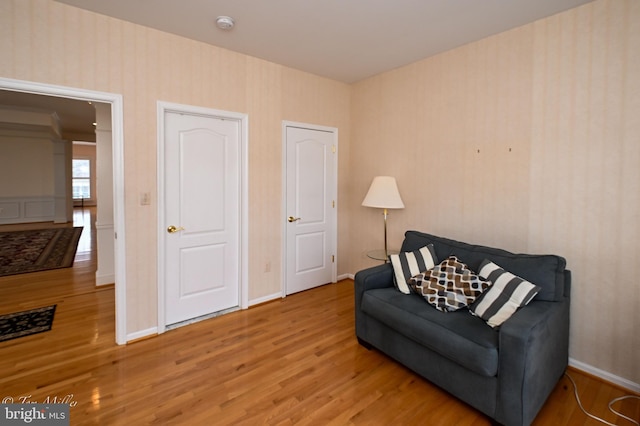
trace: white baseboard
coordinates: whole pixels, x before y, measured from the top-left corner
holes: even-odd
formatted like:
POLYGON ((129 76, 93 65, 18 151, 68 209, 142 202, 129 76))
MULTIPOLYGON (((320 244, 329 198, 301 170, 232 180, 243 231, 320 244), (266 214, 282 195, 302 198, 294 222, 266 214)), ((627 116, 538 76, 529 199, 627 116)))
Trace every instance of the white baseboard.
POLYGON ((158 333, 158 331, 157 327, 152 327, 147 329, 138 331, 133 333, 127 334, 126 339, 127 342, 129 342, 154 335, 158 333))
POLYGON ((569 357, 569 365, 577 369, 578 369, 609 382, 636 393, 640 393, 640 385, 629 380, 600 369, 569 357))
MULTIPOLYGON (((248 306, 252 306, 264 303, 278 299, 284 297, 282 293, 278 292, 273 294, 254 299, 253 299, 248 302, 248 306)), ((354 274, 345 274, 337 276, 337 281, 340 281, 344 279, 354 279, 354 274)))
POLYGON ((96 282, 96 286, 101 286, 105 285, 114 284, 115 282, 115 274, 111 274, 101 275, 97 271, 95 277, 96 282))
POLYGON ((248 303, 249 306, 257 305, 263 303, 282 298, 282 293, 278 292, 273 294, 254 299, 250 300, 248 303))

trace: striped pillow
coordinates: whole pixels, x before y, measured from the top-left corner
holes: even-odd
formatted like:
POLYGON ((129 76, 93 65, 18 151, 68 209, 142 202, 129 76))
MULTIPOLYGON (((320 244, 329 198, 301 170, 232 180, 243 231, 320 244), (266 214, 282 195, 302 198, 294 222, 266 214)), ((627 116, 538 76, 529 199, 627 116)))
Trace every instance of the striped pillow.
POLYGON ((394 286, 400 291, 405 294, 410 294, 411 292, 406 281, 418 274, 433 268, 438 263, 433 243, 416 250, 411 252, 403 252, 389 256, 392 265, 394 270, 394 286))
POLYGON ((511 273, 506 271, 491 261, 485 259, 481 264, 479 270, 479 275, 493 283, 491 287, 479 297, 476 301, 470 308, 471 313, 483 319, 492 327, 498 327, 513 315, 517 309, 528 304, 541 289, 541 287, 535 285, 511 273))

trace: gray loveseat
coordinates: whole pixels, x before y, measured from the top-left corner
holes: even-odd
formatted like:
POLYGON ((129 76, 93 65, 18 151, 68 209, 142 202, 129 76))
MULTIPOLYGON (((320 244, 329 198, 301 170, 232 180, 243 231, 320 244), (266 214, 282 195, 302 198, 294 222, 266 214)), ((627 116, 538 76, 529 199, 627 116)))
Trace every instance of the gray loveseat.
POLYGON ((407 231, 400 251, 414 251, 432 242, 439 262, 453 254, 475 271, 484 259, 489 259, 508 271, 541 287, 540 291, 529 304, 521 308, 498 328, 494 329, 465 309, 452 312, 442 312, 429 305, 422 297, 415 294, 404 295, 393 286, 393 267, 388 263, 360 271, 355 276, 355 324, 357 338, 366 348, 374 347, 503 425, 527 425, 531 423, 564 372, 568 363, 570 288, 571 275, 562 256, 515 254, 499 249, 469 244, 414 231, 407 231))

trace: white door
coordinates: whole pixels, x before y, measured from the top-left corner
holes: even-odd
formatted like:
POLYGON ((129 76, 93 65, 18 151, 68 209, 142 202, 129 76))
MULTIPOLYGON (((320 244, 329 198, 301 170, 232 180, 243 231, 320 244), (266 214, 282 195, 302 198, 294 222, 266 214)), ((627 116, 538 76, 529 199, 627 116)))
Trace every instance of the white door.
POLYGON ((241 121, 210 116, 166 111, 165 115, 164 144, 164 219, 165 275, 165 324, 168 325, 239 306, 240 270, 240 195, 241 121))
POLYGON ((285 177, 286 195, 285 240, 286 248, 285 259, 286 281, 285 286, 286 294, 291 294, 335 281, 336 209, 337 180, 336 164, 336 131, 304 128, 287 124, 285 138, 285 177))

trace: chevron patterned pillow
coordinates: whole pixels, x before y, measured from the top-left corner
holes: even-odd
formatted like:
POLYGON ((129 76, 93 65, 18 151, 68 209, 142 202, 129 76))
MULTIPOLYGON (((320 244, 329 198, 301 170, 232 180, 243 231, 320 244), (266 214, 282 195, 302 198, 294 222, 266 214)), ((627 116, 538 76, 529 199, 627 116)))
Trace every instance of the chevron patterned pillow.
POLYGON ((409 279, 408 284, 414 292, 424 297, 426 301, 441 311, 455 311, 468 306, 490 286, 491 282, 479 277, 455 256, 451 256, 429 271, 417 275, 409 279))

